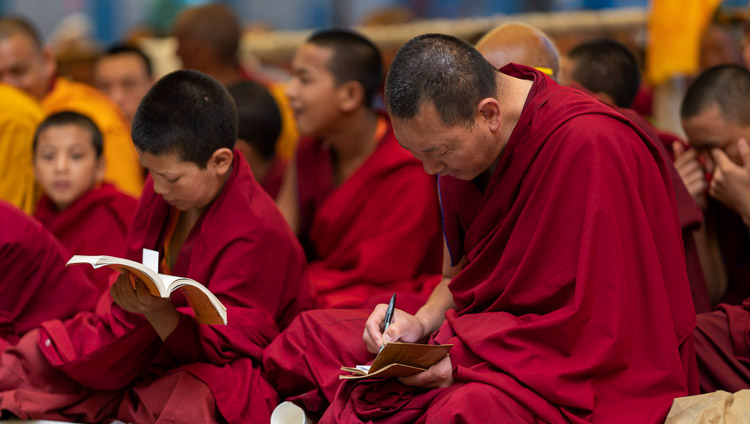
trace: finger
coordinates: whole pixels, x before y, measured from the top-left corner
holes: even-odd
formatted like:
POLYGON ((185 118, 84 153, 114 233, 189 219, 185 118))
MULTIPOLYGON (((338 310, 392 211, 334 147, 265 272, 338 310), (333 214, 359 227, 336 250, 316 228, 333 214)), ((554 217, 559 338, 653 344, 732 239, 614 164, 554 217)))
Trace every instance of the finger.
POLYGON ((421 336, 421 334, 415 334, 416 331, 414 323, 415 319, 412 315, 395 308, 393 316, 393 322, 384 333, 382 337, 384 344, 401 340, 405 342, 416 342, 421 336))
POLYGON ((363 338, 370 352, 374 353, 378 351, 379 347, 383 344, 381 330, 383 321, 384 321, 387 305, 383 304, 379 304, 375 308, 366 321, 364 335, 363 333, 363 338))
POLYGON ((150 304, 152 300, 152 296, 148 290, 145 284, 139 279, 137 279, 136 282, 135 292, 137 301, 144 305, 150 304))
POLYGON ((681 168, 685 166, 685 165, 694 161, 699 165, 697 157, 697 152, 694 150, 690 150, 685 152, 679 157, 675 158, 674 164, 676 168, 681 168))
POLYGON ((413 386, 425 388, 432 388, 435 384, 435 377, 431 371, 431 368, 429 369, 414 375, 406 377, 400 377, 399 380, 404 384, 409 386, 413 386))
POLYGON ((711 150, 712 156, 716 165, 714 172, 719 169, 725 169, 729 166, 733 164, 732 162, 723 150, 716 148, 711 150))
POLYGON ((750 146, 745 138, 741 138, 738 142, 738 146, 739 154, 741 158, 742 162, 742 166, 746 171, 750 172, 750 146))
POLYGON ((685 149, 681 142, 675 140, 672 144, 672 149, 675 160, 677 160, 685 151, 685 149))

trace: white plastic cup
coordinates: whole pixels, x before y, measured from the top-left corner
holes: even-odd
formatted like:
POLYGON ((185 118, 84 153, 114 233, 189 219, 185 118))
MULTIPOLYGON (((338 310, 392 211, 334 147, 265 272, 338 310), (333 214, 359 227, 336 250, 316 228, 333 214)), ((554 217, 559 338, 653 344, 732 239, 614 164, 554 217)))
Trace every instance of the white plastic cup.
POLYGON ((286 401, 279 404, 274 410, 271 416, 270 423, 273 424, 313 424, 312 420, 307 417, 303 409, 291 402, 286 401))

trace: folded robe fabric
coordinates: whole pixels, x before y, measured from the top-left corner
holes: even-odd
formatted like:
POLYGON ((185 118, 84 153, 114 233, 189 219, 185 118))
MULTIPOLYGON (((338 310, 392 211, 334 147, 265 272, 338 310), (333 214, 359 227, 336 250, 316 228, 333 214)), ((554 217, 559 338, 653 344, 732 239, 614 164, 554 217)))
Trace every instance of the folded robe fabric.
POLYGON ((68 318, 80 311, 93 310, 100 293, 88 280, 78 267, 66 268, 65 264, 69 258, 69 254, 51 234, 37 222, 20 210, 7 203, 0 201, 0 282, 0 351, 17 342, 21 336, 47 320, 68 318))

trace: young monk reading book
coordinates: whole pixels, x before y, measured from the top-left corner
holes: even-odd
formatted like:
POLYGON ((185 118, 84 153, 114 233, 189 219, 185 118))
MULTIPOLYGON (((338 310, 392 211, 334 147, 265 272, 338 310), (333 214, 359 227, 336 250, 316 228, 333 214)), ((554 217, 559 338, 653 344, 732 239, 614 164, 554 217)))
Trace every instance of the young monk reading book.
POLYGON ((96 422, 118 419, 128 422, 267 422, 277 399, 274 389, 261 377, 259 363, 263 347, 300 311, 311 305, 309 286, 304 273, 304 254, 273 202, 252 177, 246 162, 233 149, 236 138, 236 115, 230 95, 217 81, 197 71, 178 71, 161 78, 144 97, 135 116, 132 135, 142 162, 150 173, 127 238, 126 258, 140 263, 143 247, 160 252, 159 272, 190 278, 203 284, 227 307, 228 325, 205 325, 197 323, 184 299, 175 294, 168 300, 150 294, 143 283, 124 272, 100 299, 95 312, 80 314, 72 320, 47 322, 0 357, 0 409, 19 417, 96 422))
POLYGON ((444 279, 414 316, 396 308, 391 325, 384 331, 386 305, 379 305, 372 313, 350 310, 328 310, 305 312, 263 352, 266 375, 280 393, 327 423, 479 422, 535 423, 663 423, 674 398, 698 391, 692 335, 695 319, 686 273, 674 196, 666 164, 652 140, 623 116, 580 91, 560 86, 542 72, 513 63, 497 70, 467 43, 447 35, 429 34, 410 39, 395 56, 385 84, 386 102, 398 140, 423 162, 426 172, 438 173, 445 235, 444 279), (449 355, 421 373, 399 379, 339 380, 340 367, 369 363, 382 345, 394 341, 453 345, 449 355))
MULTIPOLYGON (((307 137, 301 141, 292 165, 288 167, 277 202, 292 228, 302 241, 310 262, 310 278, 320 297, 320 307, 361 307, 371 296, 380 296, 384 302, 394 292, 400 292, 401 304, 406 308, 409 294, 422 290, 421 275, 439 273, 440 225, 435 179, 423 173, 420 163, 397 144, 388 117, 373 110, 373 101, 381 84, 382 65, 379 51, 369 40, 355 33, 341 30, 327 30, 313 34, 297 51, 292 62, 293 77, 286 90, 301 133, 307 137)), ((421 304, 425 296, 413 305, 421 304)))
POLYGON ((8 346, 16 344, 21 336, 48 320, 69 318, 80 311, 93 309, 100 294, 79 269, 71 269, 64 267, 69 255, 65 250, 44 227, 20 210, 5 202, 0 201, 0 282, 0 351, 5 350, 8 346))
MULTIPOLYGON (((103 182, 106 165, 103 155, 103 138, 96 124, 88 117, 77 112, 65 111, 48 116, 37 128, 33 144, 34 154, 33 160, 35 177, 43 191, 34 216, 73 254, 89 255, 98 254, 121 256, 125 255, 125 240, 137 203, 136 199, 121 192, 111 184, 103 182)), ((108 289, 113 271, 85 268, 84 271, 90 279, 102 292, 108 289)))

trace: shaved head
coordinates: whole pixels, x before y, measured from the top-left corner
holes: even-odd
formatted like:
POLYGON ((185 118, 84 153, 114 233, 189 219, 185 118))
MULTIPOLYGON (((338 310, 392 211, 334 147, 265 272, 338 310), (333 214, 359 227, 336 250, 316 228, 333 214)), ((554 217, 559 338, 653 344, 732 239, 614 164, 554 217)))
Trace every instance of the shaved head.
POLYGON ((240 25, 232 10, 222 4, 209 4, 202 6, 189 8, 182 12, 177 19, 173 32, 179 41, 178 54, 183 62, 185 68, 201 70, 201 66, 196 64, 200 62, 199 57, 211 56, 211 60, 218 60, 224 63, 236 63, 241 33, 240 25))
POLYGON ((556 79, 559 72, 559 54, 553 42, 541 31, 529 25, 521 23, 506 23, 495 28, 487 33, 476 44, 476 49, 494 66, 499 69, 509 63, 515 63, 540 68, 548 68, 552 73, 552 77, 556 79))
POLYGON ((42 38, 30 22, 22 18, 15 17, 0 18, 0 81, 26 91, 38 99, 42 99, 50 89, 50 83, 56 71, 55 59, 50 49, 43 46, 42 38))
POLYGON ((736 65, 720 65, 704 71, 689 87, 683 100, 681 111, 681 119, 689 119, 698 115, 712 107, 717 107, 722 118, 728 122, 746 126, 750 125, 750 71, 736 65))

